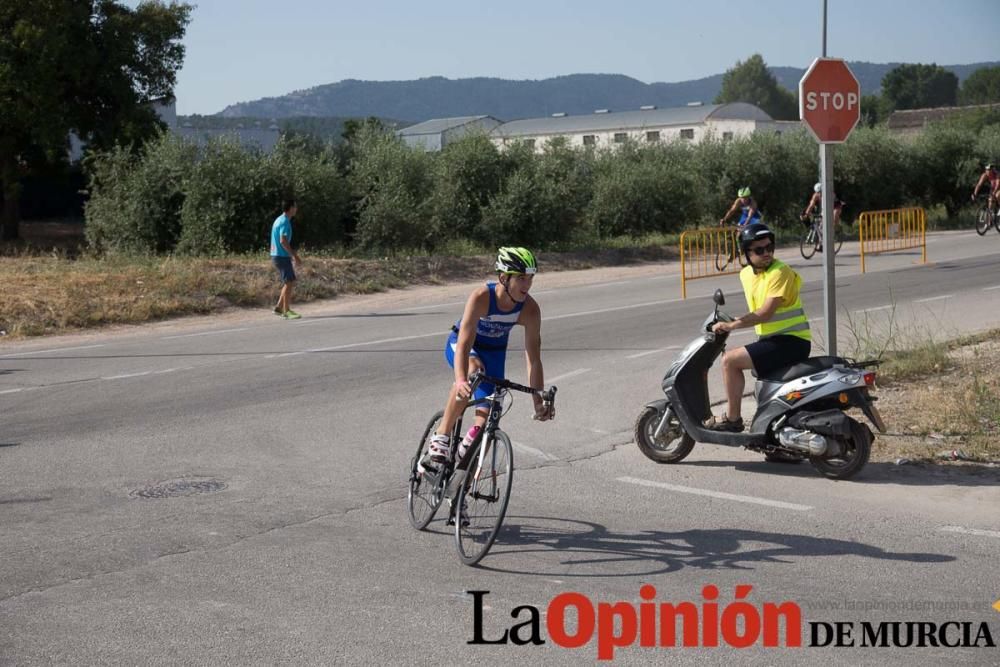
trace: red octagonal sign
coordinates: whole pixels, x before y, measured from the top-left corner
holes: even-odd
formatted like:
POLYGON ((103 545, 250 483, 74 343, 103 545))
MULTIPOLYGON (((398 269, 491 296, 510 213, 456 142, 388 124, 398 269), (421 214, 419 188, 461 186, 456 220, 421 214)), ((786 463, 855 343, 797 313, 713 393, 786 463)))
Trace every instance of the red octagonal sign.
POLYGON ((800 120, 804 121, 820 143, 841 143, 845 141, 860 119, 860 85, 843 60, 830 58, 816 58, 799 83, 800 120))

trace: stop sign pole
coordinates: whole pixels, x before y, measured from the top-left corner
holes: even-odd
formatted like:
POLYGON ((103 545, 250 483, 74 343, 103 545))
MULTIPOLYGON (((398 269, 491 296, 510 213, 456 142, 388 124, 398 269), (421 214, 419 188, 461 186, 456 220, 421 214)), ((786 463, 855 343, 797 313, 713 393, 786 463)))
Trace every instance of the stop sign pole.
POLYGON ((823 57, 815 59, 799 83, 800 117, 819 142, 820 178, 822 198, 825 328, 827 343, 827 354, 837 356, 837 339, 835 261, 833 210, 833 159, 829 144, 844 142, 859 120, 860 114, 860 86, 843 60, 826 58, 826 4, 824 0, 823 57))

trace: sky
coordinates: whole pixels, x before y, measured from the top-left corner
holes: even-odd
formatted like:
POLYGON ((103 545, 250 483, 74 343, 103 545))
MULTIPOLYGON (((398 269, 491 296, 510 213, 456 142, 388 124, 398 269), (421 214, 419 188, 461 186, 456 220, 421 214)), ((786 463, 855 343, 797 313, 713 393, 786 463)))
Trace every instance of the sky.
MULTIPOLYGON (((489 0, 368 0, 346 3, 334 0, 187 0, 196 5, 184 41, 187 56, 175 90, 178 114, 215 114, 229 104, 274 96, 346 79, 405 80, 434 76, 457 78, 484 76, 511 79, 539 79, 575 73, 620 73, 645 82, 677 82, 721 73, 757 52, 769 65, 807 67, 821 52, 823 0, 489 0)), ((828 0, 827 55, 852 61, 933 63, 948 65, 1000 60, 1000 0, 828 0)), ((132 7, 140 0, 125 0, 132 7)))

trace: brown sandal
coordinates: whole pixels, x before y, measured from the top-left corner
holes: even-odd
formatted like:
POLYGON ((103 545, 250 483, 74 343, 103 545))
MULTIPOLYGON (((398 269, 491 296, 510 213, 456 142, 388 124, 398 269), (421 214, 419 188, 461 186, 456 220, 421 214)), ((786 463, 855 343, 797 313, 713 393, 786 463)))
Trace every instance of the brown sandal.
POLYGON ((704 427, 709 430, 724 432, 738 433, 744 431, 744 423, 742 418, 735 420, 729 420, 728 415, 724 415, 720 418, 713 416, 704 422, 704 427))

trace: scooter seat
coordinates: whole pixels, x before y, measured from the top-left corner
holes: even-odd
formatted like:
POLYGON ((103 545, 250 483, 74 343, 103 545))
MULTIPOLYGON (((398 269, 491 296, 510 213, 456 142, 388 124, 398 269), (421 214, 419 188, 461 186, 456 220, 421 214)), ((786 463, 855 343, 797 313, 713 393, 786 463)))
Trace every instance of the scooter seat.
POLYGON ((804 376, 810 375, 819 371, 831 368, 837 365, 844 365, 848 363, 845 359, 833 356, 821 356, 809 358, 803 362, 784 368, 780 368, 758 377, 763 380, 784 382, 804 376))

